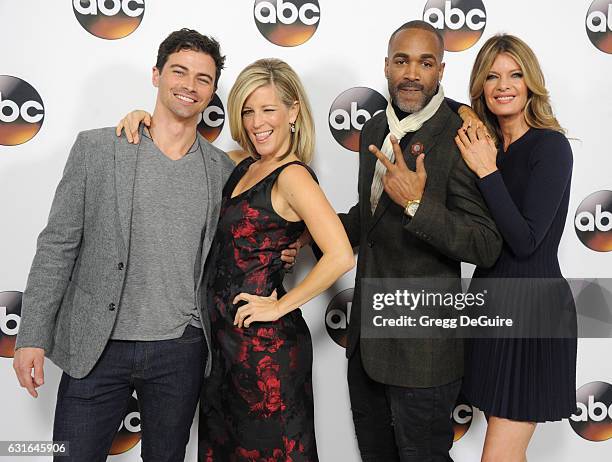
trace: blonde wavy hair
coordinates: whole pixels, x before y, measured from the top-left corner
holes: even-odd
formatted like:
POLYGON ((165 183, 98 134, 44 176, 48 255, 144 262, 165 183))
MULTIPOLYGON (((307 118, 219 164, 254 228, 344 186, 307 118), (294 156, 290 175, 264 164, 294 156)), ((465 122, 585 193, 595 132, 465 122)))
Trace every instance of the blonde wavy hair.
POLYGON ((238 144, 254 158, 260 157, 249 137, 242 120, 242 112, 246 99, 258 88, 271 84, 275 87, 281 101, 289 108, 297 101, 299 108, 298 114, 295 124, 295 132, 290 134, 290 144, 288 150, 283 154, 282 159, 293 153, 301 162, 310 163, 315 147, 315 136, 314 123, 310 106, 303 85, 295 72, 288 64, 281 60, 273 58, 257 60, 245 68, 238 76, 228 96, 228 107, 230 128, 232 137, 238 144))
POLYGON ((484 87, 487 76, 497 56, 501 53, 505 53, 512 57, 521 68, 524 80, 528 90, 528 97, 526 105, 523 111, 526 123, 529 127, 551 129, 562 133, 566 133, 554 115, 550 103, 549 94, 545 86, 545 80, 538 60, 534 52, 524 41, 515 36, 507 34, 498 34, 487 40, 478 53, 471 72, 469 88, 472 108, 485 124, 494 141, 497 145, 503 138, 497 118, 487 107, 484 94, 484 87))

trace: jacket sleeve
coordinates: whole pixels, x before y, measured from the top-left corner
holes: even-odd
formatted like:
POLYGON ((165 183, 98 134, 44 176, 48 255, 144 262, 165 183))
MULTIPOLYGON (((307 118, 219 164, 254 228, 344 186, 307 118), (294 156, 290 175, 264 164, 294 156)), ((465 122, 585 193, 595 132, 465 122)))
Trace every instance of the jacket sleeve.
POLYGON ((38 237, 37 247, 22 300, 22 317, 15 348, 28 347, 38 347, 47 350, 51 347, 56 315, 68 285, 80 248, 83 232, 86 176, 85 156, 83 135, 79 134, 71 150, 61 179, 56 190, 47 224, 38 237))
POLYGON ((360 134, 360 150, 359 154, 360 158, 358 177, 358 202, 349 209, 348 213, 339 213, 338 215, 344 227, 352 247, 354 248, 359 246, 361 235, 361 224, 360 201, 365 200, 366 196, 369 203, 369 191, 362 191, 363 186, 362 180, 364 160, 364 156, 371 156, 368 150, 366 139, 370 139, 368 134, 369 126, 367 123, 360 134))
POLYGON ((495 263, 501 250, 502 239, 480 193, 476 184, 476 177, 469 169, 457 152, 457 159, 452 167, 448 181, 446 203, 439 202, 425 192, 418 209, 413 218, 404 217, 404 229, 427 242, 448 257, 488 268, 495 263))

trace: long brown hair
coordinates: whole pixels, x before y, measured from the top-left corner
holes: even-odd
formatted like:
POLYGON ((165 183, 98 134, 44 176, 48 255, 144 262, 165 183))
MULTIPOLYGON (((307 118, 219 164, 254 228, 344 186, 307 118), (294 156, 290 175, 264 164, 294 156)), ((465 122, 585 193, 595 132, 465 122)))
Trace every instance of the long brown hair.
POLYGON ((565 133, 553 113, 549 98, 549 94, 545 86, 545 80, 538 60, 532 49, 523 41, 515 36, 507 34, 498 34, 487 40, 478 53, 470 77, 470 96, 472 108, 484 123, 496 144, 503 140, 502 133, 497 118, 487 107, 484 94, 484 84, 495 59, 501 53, 506 53, 514 59, 522 70, 525 83, 528 89, 528 97, 524 112, 525 121, 529 127, 551 129, 559 132, 565 133))

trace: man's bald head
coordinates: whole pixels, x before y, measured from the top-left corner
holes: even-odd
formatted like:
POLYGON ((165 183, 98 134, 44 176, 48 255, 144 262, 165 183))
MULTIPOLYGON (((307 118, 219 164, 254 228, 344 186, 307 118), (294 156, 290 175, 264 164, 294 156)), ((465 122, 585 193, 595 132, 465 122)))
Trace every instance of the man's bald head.
POLYGON ((438 54, 439 62, 443 62, 444 50, 444 41, 442 36, 440 32, 430 24, 424 21, 420 20, 414 20, 405 23, 400 26, 391 34, 388 44, 388 51, 391 47, 391 45, 395 37, 399 32, 407 30, 423 30, 431 33, 435 35, 437 39, 438 45, 438 54))

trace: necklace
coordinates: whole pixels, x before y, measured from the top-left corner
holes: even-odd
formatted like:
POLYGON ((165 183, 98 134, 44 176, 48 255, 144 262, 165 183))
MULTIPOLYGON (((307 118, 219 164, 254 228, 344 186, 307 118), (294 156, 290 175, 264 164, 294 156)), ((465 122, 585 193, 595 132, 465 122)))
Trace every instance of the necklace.
MULTIPOLYGON (((196 132, 194 141, 191 144, 187 151, 180 156, 181 158, 187 156, 187 155, 200 149, 200 142, 196 132)), ((144 126, 144 132, 158 148, 161 152, 161 150, 160 146, 156 143, 154 137, 153 137, 149 128, 149 127, 144 126)))

